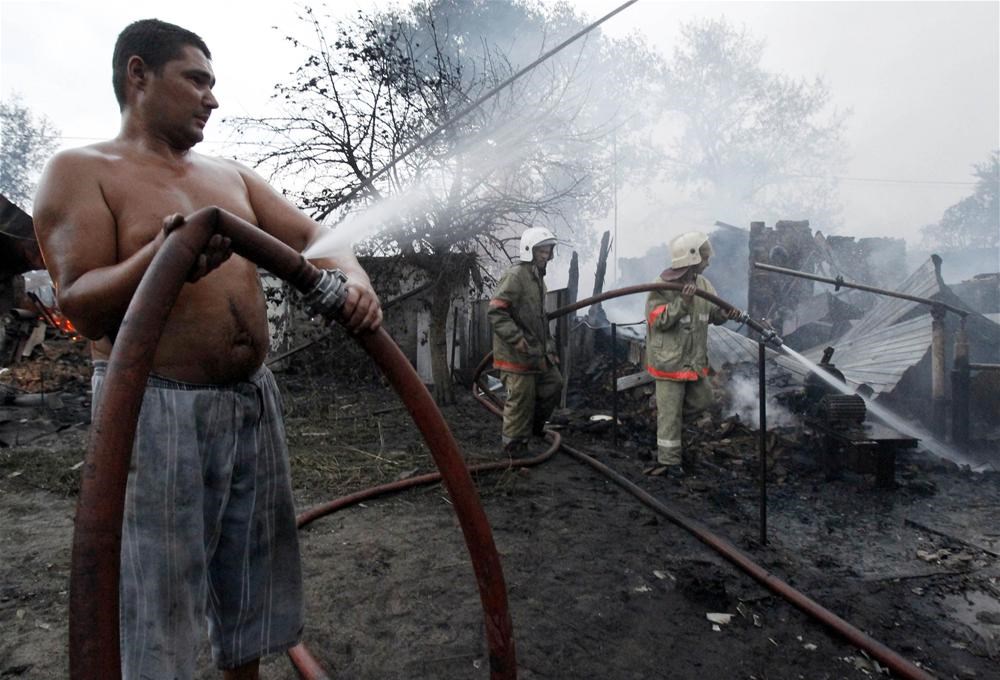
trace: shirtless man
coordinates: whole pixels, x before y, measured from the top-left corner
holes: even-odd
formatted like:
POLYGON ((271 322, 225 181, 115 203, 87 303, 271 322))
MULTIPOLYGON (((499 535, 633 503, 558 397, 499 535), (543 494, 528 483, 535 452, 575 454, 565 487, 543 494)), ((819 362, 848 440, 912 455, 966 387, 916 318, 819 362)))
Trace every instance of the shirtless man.
MULTIPOLYGON (((226 678, 257 678, 259 658, 296 644, 302 628, 301 576, 280 408, 273 377, 263 364, 269 343, 265 301, 254 264, 230 252, 228 240, 215 234, 202 253, 165 325, 143 402, 128 485, 122 543, 122 677, 191 678, 207 612, 215 660, 226 678)), ((254 172, 235 162, 193 152, 217 103, 212 91, 215 81, 208 48, 195 33, 154 19, 129 25, 118 38, 113 59, 113 85, 121 110, 121 130, 115 139, 57 154, 46 167, 35 202, 34 222, 42 252, 57 291, 60 308, 82 334, 93 340, 95 398, 118 328, 139 281, 169 231, 183 225, 184 217, 205 206, 218 206, 259 227, 300 252, 318 236, 321 227, 289 203, 254 172)), ((382 317, 379 302, 363 269, 349 250, 314 265, 340 269, 348 276, 348 294, 340 319, 354 333, 378 329, 382 317)))

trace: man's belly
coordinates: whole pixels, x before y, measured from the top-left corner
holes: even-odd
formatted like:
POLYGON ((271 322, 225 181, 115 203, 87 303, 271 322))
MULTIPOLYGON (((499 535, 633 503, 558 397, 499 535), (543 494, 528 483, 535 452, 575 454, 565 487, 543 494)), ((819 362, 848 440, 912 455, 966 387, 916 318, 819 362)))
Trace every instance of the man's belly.
MULTIPOLYGON (((226 384, 246 380, 263 362, 268 351, 269 341, 265 302, 254 270, 252 277, 243 272, 236 276, 225 276, 221 270, 211 274, 197 284, 185 288, 171 312, 155 352, 152 372, 179 381, 207 384, 226 384)), ((112 345, 105 339, 94 344, 93 355, 95 359, 108 358, 112 345)))

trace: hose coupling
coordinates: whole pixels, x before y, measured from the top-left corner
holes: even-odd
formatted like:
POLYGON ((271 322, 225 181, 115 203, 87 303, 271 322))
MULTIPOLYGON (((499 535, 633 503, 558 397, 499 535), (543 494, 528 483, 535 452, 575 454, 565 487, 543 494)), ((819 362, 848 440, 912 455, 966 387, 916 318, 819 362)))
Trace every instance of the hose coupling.
POLYGON ((776 349, 783 346, 783 339, 771 328, 764 326, 760 332, 761 338, 764 343, 772 345, 776 349))
POLYGON ((340 269, 323 269, 321 273, 321 278, 313 289, 303 295, 303 303, 310 316, 321 316, 332 320, 344 304, 347 297, 347 277, 340 269))

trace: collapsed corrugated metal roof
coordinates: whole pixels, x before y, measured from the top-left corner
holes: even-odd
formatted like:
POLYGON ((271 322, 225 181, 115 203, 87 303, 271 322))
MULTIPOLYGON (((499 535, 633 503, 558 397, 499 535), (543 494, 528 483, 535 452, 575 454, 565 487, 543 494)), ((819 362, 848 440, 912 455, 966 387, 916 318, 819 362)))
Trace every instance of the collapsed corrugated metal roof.
MULTIPOLYGON (((757 363, 759 354, 759 344, 757 340, 743 335, 725 326, 708 325, 708 353, 712 365, 718 367, 724 364, 737 364, 745 362, 757 363)), ((776 352, 767 346, 767 357, 773 358, 778 356, 776 352)))
MULTIPOLYGON (((837 349, 832 361, 844 375, 848 385, 854 388, 862 384, 867 384, 878 394, 892 391, 907 370, 919 363, 930 349, 932 328, 929 316, 921 316, 889 327, 876 329, 868 334, 850 339, 839 339, 831 344, 837 349)), ((798 362, 785 356, 776 358, 777 363, 787 370, 803 378, 810 371, 798 362)), ((820 360, 825 346, 803 352, 804 356, 817 364, 820 360)))
MULTIPOLYGON (((834 362, 852 387, 867 383, 877 393, 891 393, 908 370, 920 364, 930 352, 932 333, 931 305, 888 296, 880 296, 876 305, 850 328, 846 333, 833 341, 802 352, 805 357, 818 363, 826 346, 836 347, 834 362)), ((968 305, 951 291, 941 278, 941 257, 934 255, 912 273, 899 287, 896 292, 943 302, 954 307, 968 309, 968 305)), ((1000 352, 1000 327, 979 314, 971 313, 966 318, 971 360, 976 361, 996 361, 989 356, 1000 352)), ((791 372, 804 376, 808 370, 788 357, 780 357, 776 362, 791 372)), ((954 315, 949 314, 945 324, 950 328, 945 361, 950 363, 955 321, 954 315)))
MULTIPOLYGON (((930 313, 930 306, 921 303, 889 296, 880 296, 874 307, 852 326, 844 335, 837 339, 837 343, 849 342, 893 325, 915 312, 930 313)), ((911 274, 899 287, 896 292, 931 299, 939 297, 945 287, 940 275, 940 257, 933 256, 911 274)))

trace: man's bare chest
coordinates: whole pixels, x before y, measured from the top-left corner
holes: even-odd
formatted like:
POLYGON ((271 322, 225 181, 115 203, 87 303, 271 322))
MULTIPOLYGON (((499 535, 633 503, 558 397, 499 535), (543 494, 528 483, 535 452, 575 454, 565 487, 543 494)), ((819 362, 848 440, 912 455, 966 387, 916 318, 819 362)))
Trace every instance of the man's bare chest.
POLYGON ((206 171, 179 173, 157 170, 130 170, 101 179, 105 200, 115 218, 120 256, 126 257, 153 239, 162 227, 165 218, 175 214, 188 215, 205 206, 218 206, 252 222, 256 222, 243 179, 236 173, 206 171))

